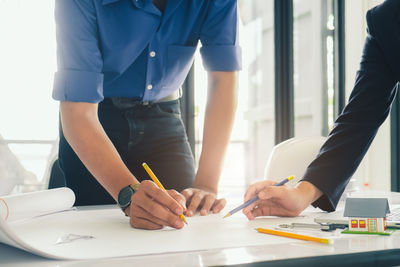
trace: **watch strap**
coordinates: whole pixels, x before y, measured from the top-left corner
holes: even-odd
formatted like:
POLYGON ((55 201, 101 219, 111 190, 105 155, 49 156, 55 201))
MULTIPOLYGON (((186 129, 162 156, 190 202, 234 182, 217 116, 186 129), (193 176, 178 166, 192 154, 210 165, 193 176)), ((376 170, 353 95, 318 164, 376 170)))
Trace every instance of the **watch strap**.
POLYGON ((140 183, 136 183, 138 184, 131 184, 121 189, 118 196, 118 200, 117 202, 122 211, 125 212, 126 208, 131 204, 131 199, 134 193, 138 190, 140 183))
POLYGON ((138 191, 140 184, 141 183, 136 183, 138 184, 132 184, 128 185, 133 189, 134 192, 138 191))

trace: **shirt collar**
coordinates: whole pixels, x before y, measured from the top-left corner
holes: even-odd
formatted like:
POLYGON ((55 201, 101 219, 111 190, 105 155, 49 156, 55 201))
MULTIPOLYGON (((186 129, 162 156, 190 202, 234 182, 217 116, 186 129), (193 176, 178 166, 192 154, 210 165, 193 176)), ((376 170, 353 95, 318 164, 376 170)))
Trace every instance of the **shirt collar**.
POLYGON ((165 21, 171 17, 171 16, 181 3, 184 0, 168 0, 167 3, 164 13, 164 17, 163 20, 165 21))
MULTIPOLYGON (((165 12, 166 16, 164 19, 164 20, 169 18, 171 14, 172 14, 182 1, 183 0, 168 0, 168 1, 165 12)), ((144 5, 147 0, 131 0, 134 5, 139 8, 143 8, 144 5)), ((105 5, 121 1, 119 0, 102 0, 102 4, 105 5)))

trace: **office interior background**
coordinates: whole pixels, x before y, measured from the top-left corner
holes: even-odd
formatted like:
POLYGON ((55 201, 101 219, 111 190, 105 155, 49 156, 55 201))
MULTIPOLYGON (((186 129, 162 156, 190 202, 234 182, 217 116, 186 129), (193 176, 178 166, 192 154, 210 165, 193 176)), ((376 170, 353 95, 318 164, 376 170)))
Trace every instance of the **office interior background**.
MULTIPOLYGON (((252 183, 263 178, 268 157, 274 145, 291 137, 312 136, 326 136, 333 125, 335 119, 346 103, 352 89, 366 34, 365 13, 383 0, 377 0, 239 0, 240 30, 240 40, 243 56, 243 69, 239 75, 238 90, 239 100, 235 123, 220 182, 220 193, 243 189, 252 183)), ((33 191, 47 188, 51 167, 57 156, 58 146, 58 126, 59 122, 58 103, 51 98, 53 75, 56 70, 56 58, 54 13, 54 1, 0 0, 0 94, 0 179, 12 178, 16 185, 12 189, 12 193, 33 191)), ((369 151, 352 180, 349 190, 385 190, 399 191, 400 181, 398 166, 400 151, 397 98, 390 117, 381 127, 369 151)), ((198 159, 202 143, 202 124, 207 94, 206 73, 202 67, 201 58, 197 52, 194 65, 183 86, 182 114, 196 159, 198 159)))

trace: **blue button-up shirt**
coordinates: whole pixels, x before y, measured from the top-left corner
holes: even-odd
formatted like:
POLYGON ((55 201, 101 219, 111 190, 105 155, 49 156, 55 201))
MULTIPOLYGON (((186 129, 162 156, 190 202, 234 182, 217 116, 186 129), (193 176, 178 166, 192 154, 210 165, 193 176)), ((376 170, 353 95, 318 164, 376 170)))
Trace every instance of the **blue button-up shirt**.
POLYGON ((146 101, 155 101, 171 94, 181 86, 192 64, 195 50, 200 39, 202 46, 200 50, 206 71, 235 71, 241 68, 241 52, 237 42, 237 0, 168 0, 163 14, 155 7, 151 0, 57 0, 55 12, 57 37, 58 70, 55 74, 53 93, 53 99, 64 101, 99 103, 106 97, 120 96, 146 101))

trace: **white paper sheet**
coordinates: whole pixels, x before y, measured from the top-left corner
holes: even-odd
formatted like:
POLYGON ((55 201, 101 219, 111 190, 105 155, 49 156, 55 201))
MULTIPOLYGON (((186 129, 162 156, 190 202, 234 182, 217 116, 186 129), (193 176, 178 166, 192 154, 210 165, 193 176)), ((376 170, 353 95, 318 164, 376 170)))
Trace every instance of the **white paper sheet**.
POLYGON ((128 219, 117 209, 107 209, 92 211, 71 211, 39 217, 28 221, 14 223, 9 227, 18 239, 24 244, 24 248, 28 250, 33 248, 44 253, 33 252, 47 257, 71 259, 88 259, 140 255, 207 250, 211 249, 247 246, 288 242, 283 238, 258 234, 253 228, 265 226, 265 222, 248 222, 243 216, 222 219, 222 214, 187 218, 189 225, 181 230, 167 228, 155 231, 140 230, 131 228, 128 219), (92 236, 92 239, 79 239, 65 244, 56 244, 58 239, 69 234, 88 236, 92 236))
POLYGON ((271 228, 279 224, 292 222, 294 218, 270 218, 260 219, 250 222, 240 213, 226 219, 221 219, 224 213, 205 216, 187 217, 188 225, 179 230, 169 228, 153 231, 135 229, 130 227, 128 218, 123 215, 119 209, 115 209, 87 210, 73 210, 55 213, 30 219, 11 222, 6 222, 0 218, 0 241, 20 248, 42 256, 58 259, 90 259, 181 252, 197 251, 224 248, 228 248, 270 244, 275 244, 304 241, 290 239, 257 233, 254 228, 259 227, 271 228), (64 239, 70 242, 57 242, 64 239))

